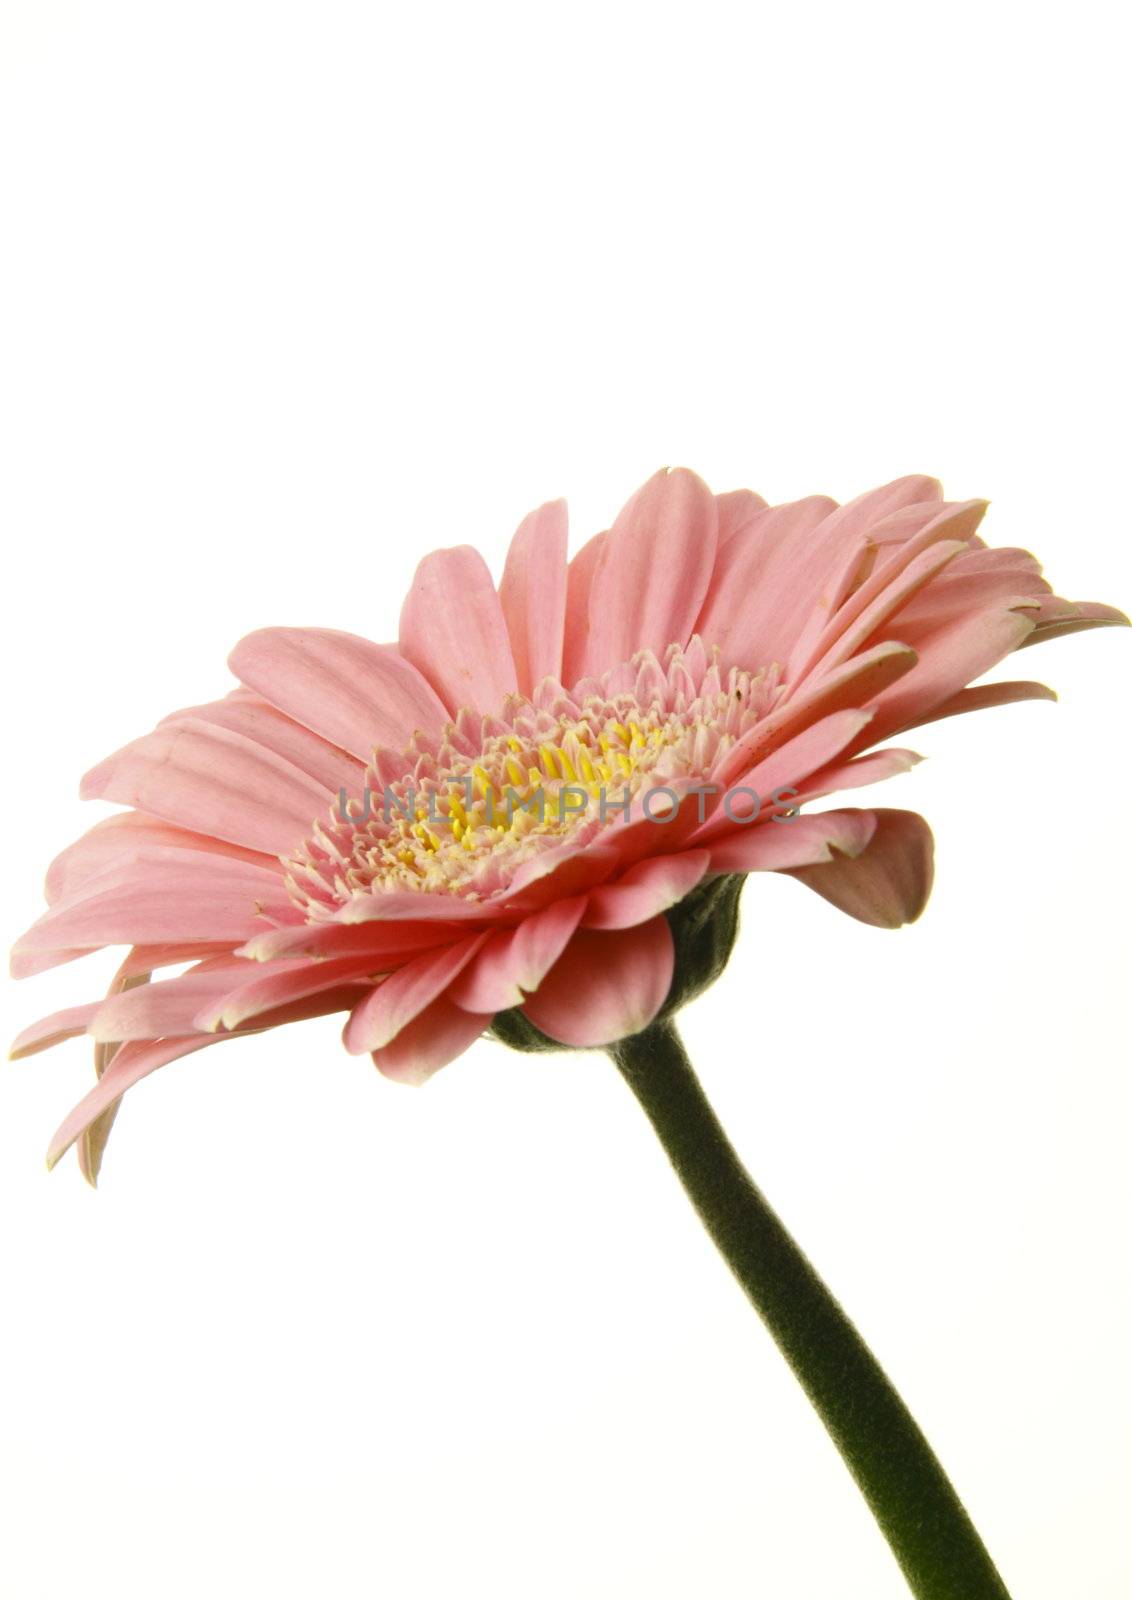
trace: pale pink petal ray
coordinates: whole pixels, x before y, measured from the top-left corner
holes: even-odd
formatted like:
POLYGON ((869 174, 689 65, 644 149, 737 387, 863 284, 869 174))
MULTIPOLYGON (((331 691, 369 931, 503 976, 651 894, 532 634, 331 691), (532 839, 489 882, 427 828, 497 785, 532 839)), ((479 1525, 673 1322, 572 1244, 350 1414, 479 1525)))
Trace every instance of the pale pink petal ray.
POLYGON ((1039 643, 1044 640, 1105 626, 1130 626, 1129 618, 1117 608, 1098 603, 1078 602, 1068 604, 1072 607, 1069 614, 1039 623, 1031 636, 1023 641, 1023 646, 1039 643))
POLYGON ((738 744, 726 756, 712 775, 714 781, 726 789, 740 782, 767 802, 778 789, 797 785, 844 750, 870 724, 871 712, 857 709, 843 709, 823 717, 802 729, 763 756, 756 754, 753 762, 747 749, 738 744))
POLYGON ((562 682, 571 687, 583 677, 588 652, 590 629, 590 597, 594 576, 610 531, 606 530, 593 536, 570 561, 567 573, 567 596, 564 632, 562 682))
POLYGON ((492 933, 473 961, 459 976, 449 990, 449 997, 464 1009, 477 1014, 494 1013, 521 1004, 526 993, 536 990, 545 974, 558 959, 578 925, 586 906, 585 896, 559 900, 526 918, 516 928, 492 933))
POLYGON ((799 787, 798 794, 792 801, 793 805, 802 806, 829 795, 857 788, 905 774, 922 761, 922 757, 914 751, 895 747, 886 747, 880 750, 857 756, 842 762, 834 762, 811 774, 799 787))
POLYGON ((365 984, 373 979, 373 962, 364 955, 355 955, 332 959, 276 964, 268 971, 244 961, 248 975, 229 974, 222 990, 211 992, 192 1016, 193 1027, 199 1031, 235 1030, 286 1004, 350 985, 357 985, 355 999, 363 998, 365 984))
POLYGON ((1034 620, 1023 611, 999 610, 959 615, 932 632, 915 639, 918 662, 900 681, 880 694, 873 703, 876 718, 868 731, 868 743, 875 743, 916 726, 930 717, 934 710, 1021 645, 1034 628, 1034 620))
POLYGON ((848 634, 858 642, 839 649, 833 659, 844 660, 874 628, 878 627, 945 566, 972 553, 969 543, 986 511, 987 501, 976 500, 941 506, 935 502, 897 512, 869 535, 869 540, 881 540, 894 523, 907 530, 893 550, 882 551, 867 578, 835 606, 817 606, 788 665, 788 676, 792 682, 811 672, 818 672, 848 634), (937 564, 927 556, 933 546, 962 545, 937 564), (909 584, 905 578, 911 568, 921 574, 917 583, 909 584), (861 625, 867 618, 872 627, 861 625))
POLYGON ((232 958, 214 967, 198 969, 155 983, 146 983, 111 994, 100 1006, 89 1028, 93 1038, 103 1042, 143 1041, 173 1036, 187 1036, 203 1030, 193 1020, 199 1012, 231 991, 238 980, 234 968, 248 965, 232 958))
POLYGON ((16 952, 98 948, 110 944, 186 943, 193 940, 245 942, 257 929, 271 881, 257 869, 241 862, 219 862, 211 873, 197 865, 185 866, 178 862, 155 861, 142 864, 145 870, 105 875, 81 899, 60 902, 41 917, 14 947, 16 952))
POLYGON ((648 648, 660 656, 670 643, 688 643, 710 581, 716 553, 717 519, 715 500, 702 480, 686 469, 658 472, 635 494, 617 518, 601 551, 589 596, 590 631, 582 675, 596 675, 648 648))
POLYGON ((463 707, 493 713, 502 706, 505 696, 517 690, 516 674, 504 612, 483 557, 469 545, 431 553, 419 564, 401 613, 400 650, 428 681, 454 715, 463 707))
POLYGON ((739 739, 728 754, 727 772, 738 772, 744 765, 753 766, 807 726, 838 711, 859 709, 913 668, 917 659, 915 651, 900 642, 886 641, 840 665, 822 677, 785 692, 777 707, 739 739))
POLYGON ((335 919, 343 925, 357 925, 374 922, 481 922, 489 924, 507 915, 507 907, 490 902, 475 902, 444 894, 432 894, 410 890, 391 891, 376 893, 358 893, 338 909, 335 919))
POLYGON ((920 719, 917 726, 956 715, 1018 702, 1039 700, 1056 702, 1058 697, 1054 690, 1036 681, 1017 680, 992 683, 969 687, 958 692, 937 706, 931 714, 920 719))
POLYGON ((420 1086, 438 1070, 457 1058, 485 1032, 492 1019, 491 1014, 479 1015, 471 1013, 456 1005, 446 995, 442 995, 404 1027, 388 1044, 372 1053, 372 1059, 382 1074, 393 1081, 420 1086))
POLYGON ((634 865, 616 882, 603 885, 590 894, 583 926, 590 929, 614 930, 632 927, 649 920, 675 905, 695 888, 709 868, 711 857, 707 850, 691 850, 675 854, 650 857, 634 865))
POLYGON ((198 940, 191 942, 135 945, 126 955, 119 970, 120 978, 133 978, 144 977, 164 967, 191 961, 197 962, 237 953, 235 941, 202 942, 198 940))
POLYGON ((166 725, 127 746, 98 765, 82 780, 82 798, 99 798, 134 807, 172 823, 271 855, 284 855, 309 833, 314 819, 327 814, 332 796, 322 786, 284 759, 241 735, 202 721, 187 719, 166 725))
POLYGON ((737 829, 713 844, 710 854, 712 873, 777 871, 831 861, 835 852, 852 857, 860 855, 872 838, 876 826, 874 812, 858 810, 843 810, 759 823, 745 830, 737 829))
POLYGON ((174 1061, 218 1041, 224 1035, 194 1035, 196 1036, 124 1044, 94 1087, 68 1115, 52 1139, 47 1156, 48 1168, 53 1167, 70 1146, 100 1117, 112 1109, 127 1090, 149 1074, 174 1061))
POLYGON ((136 858, 138 852, 155 846, 201 851, 217 856, 248 862, 281 877, 283 870, 277 856, 245 849, 210 836, 180 828, 138 811, 128 811, 104 818, 54 859, 47 871, 45 891, 49 905, 76 894, 91 880, 136 858))
POLYGON ((861 921, 884 929, 894 929, 918 919, 929 897, 933 874, 933 838, 927 822, 916 813, 898 810, 877 809, 875 833, 863 852, 855 858, 838 855, 827 864, 797 868, 790 873, 839 909, 861 921))
POLYGON ((22 1031, 12 1043, 8 1058, 14 1061, 53 1047, 57 1044, 85 1033, 92 1019, 103 1002, 95 1001, 84 1005, 64 1009, 41 1019, 22 1031))
POLYGON ((14 980, 38 975, 53 968, 82 958, 91 952, 86 948, 32 950, 16 945, 9 954, 9 973, 14 980))
POLYGON ((512 539, 498 593, 507 625, 519 691, 530 696, 545 677, 561 679, 567 591, 567 506, 561 499, 546 504, 526 517, 512 539))
POLYGON ((674 967, 674 946, 666 918, 659 916, 650 921, 622 931, 577 931, 564 953, 523 1006, 524 1013, 544 1034, 563 1044, 580 1048, 597 1048, 642 1031, 656 1017, 669 993, 674 967))
POLYGON ((368 761, 376 745, 403 750, 417 729, 437 733, 449 719, 449 712, 428 681, 392 644, 378 644, 344 631, 309 628, 266 628, 246 636, 228 657, 233 673, 287 715, 361 761, 368 761))
MULTIPOLYGON (((800 560, 813 535, 835 508, 835 502, 821 495, 771 507, 754 515, 740 535, 731 539, 721 551, 694 628, 707 644, 718 646, 725 666, 736 664, 755 671, 786 655, 777 647, 782 636, 783 607, 789 600, 790 573, 801 571, 800 560)), ((813 585, 807 577, 806 593, 813 585)), ((804 618, 797 618, 795 625, 800 627, 804 618)))
POLYGON ((413 956, 466 935, 468 926, 454 921, 422 920, 416 922, 394 921, 384 922, 303 924, 266 930, 239 947, 236 953, 257 964, 298 957, 312 958, 321 961, 348 956, 362 956, 379 965, 374 970, 392 970, 413 956))
MULTIPOLYGON (((875 599, 861 610, 854 621, 842 628, 839 615, 824 635, 829 647, 817 658, 808 675, 815 679, 841 666, 882 632, 890 639, 895 635, 901 642, 908 643, 901 625, 900 609, 936 577, 945 567, 969 548, 964 541, 949 539, 937 542, 921 552, 886 585, 875 599)), ((854 608, 851 603, 846 609, 852 612, 854 608)))
POLYGON ((209 722, 241 735, 284 759, 330 793, 345 788, 350 795, 358 792, 364 780, 365 767, 362 762, 259 697, 234 692, 224 699, 181 709, 162 719, 159 728, 185 720, 209 722))
POLYGON ((757 513, 767 509, 767 502, 761 495, 749 490, 737 490, 715 495, 718 523, 717 558, 734 537, 744 535, 750 527, 757 513))
POLYGON ((402 966, 366 995, 351 1013, 343 1034, 346 1049, 352 1054, 371 1053, 384 1047, 449 986, 483 945, 487 934, 476 934, 435 952, 428 952, 402 966))

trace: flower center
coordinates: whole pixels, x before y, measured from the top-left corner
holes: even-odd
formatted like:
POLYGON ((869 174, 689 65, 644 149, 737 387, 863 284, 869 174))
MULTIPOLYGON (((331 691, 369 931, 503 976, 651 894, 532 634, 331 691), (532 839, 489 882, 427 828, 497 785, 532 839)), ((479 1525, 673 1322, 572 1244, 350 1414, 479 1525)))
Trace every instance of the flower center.
MULTIPOLYGON (((649 791, 677 782, 704 782, 735 741, 771 707, 779 691, 775 669, 755 675, 734 668, 723 678, 714 657, 695 638, 685 650, 673 644, 665 653, 664 666, 647 650, 599 680, 583 680, 571 693, 548 679, 531 698, 510 695, 497 717, 462 712, 437 741, 418 733, 402 757, 378 750, 367 772, 364 795, 339 795, 328 824, 316 823, 311 836, 285 863, 291 896, 310 919, 323 920, 356 895, 406 890, 453 894, 474 902, 501 891, 530 858, 568 840, 582 845, 637 811, 649 791)), ((663 801, 648 814, 663 821, 663 801)))

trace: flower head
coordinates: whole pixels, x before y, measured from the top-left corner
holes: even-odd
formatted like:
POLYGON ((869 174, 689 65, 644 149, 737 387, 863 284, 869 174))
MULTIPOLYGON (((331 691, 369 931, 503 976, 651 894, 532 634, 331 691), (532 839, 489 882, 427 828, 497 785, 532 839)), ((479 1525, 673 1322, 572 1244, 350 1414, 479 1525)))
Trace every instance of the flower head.
POLYGON ((47 1018, 21 1035, 13 1053, 26 1054, 82 1032, 94 1036, 99 1081, 55 1135, 52 1162, 74 1141, 91 1181, 122 1093, 155 1069, 217 1040, 335 1011, 347 1012, 344 1043, 393 1078, 420 1083, 489 1028, 515 1045, 606 1046, 635 1033, 711 978, 730 948, 737 883, 749 871, 785 871, 858 919, 891 928, 918 916, 931 886, 931 837, 924 819, 903 810, 809 810, 814 800, 904 771, 918 758, 908 749, 874 746, 930 719, 1052 693, 1032 681, 968 686, 1008 652, 1052 635, 1127 620, 1111 608, 1057 599, 1027 552, 988 548, 977 535, 984 502, 946 502, 934 480, 909 476, 840 507, 822 496, 773 507, 746 490, 718 496, 683 469, 657 473, 569 563, 565 503, 548 503, 521 523, 497 589, 480 555, 468 546, 434 552, 419 564, 394 645, 323 629, 267 628, 242 640, 229 661, 241 685, 223 700, 178 712, 88 773, 82 793, 131 808, 99 823, 53 862, 47 881, 48 910, 15 947, 13 972, 28 975, 110 944, 131 946, 109 996, 47 1018))

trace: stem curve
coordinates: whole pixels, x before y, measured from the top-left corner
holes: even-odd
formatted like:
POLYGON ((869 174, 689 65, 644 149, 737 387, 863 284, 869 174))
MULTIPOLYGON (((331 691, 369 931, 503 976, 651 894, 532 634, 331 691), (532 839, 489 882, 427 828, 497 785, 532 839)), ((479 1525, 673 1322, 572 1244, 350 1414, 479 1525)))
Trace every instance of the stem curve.
POLYGON ((607 1050, 648 1117, 699 1216, 813 1404, 872 1511, 917 1600, 1009 1600, 1009 1593, 944 1471, 918 1425, 863 1340, 746 1171, 701 1087, 672 1021, 664 1020, 607 1050))

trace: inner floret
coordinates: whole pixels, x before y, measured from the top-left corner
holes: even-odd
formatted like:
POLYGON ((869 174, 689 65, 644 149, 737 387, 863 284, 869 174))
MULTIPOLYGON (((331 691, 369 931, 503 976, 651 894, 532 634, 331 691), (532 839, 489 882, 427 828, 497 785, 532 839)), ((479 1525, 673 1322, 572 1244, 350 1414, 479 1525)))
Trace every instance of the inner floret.
POLYGON ((504 890, 518 868, 538 853, 570 841, 585 843, 632 815, 650 791, 674 783, 705 783, 735 741, 771 709, 779 691, 775 668, 755 674, 734 668, 721 675, 715 652, 694 638, 686 648, 671 645, 661 661, 648 650, 598 679, 584 679, 570 691, 548 678, 530 698, 513 694, 494 715, 464 711, 436 738, 417 732, 408 750, 398 755, 378 749, 367 769, 364 792, 338 794, 327 821, 316 822, 308 839, 285 863, 290 896, 310 919, 323 920, 360 894, 406 891, 453 894, 474 902, 504 890))

